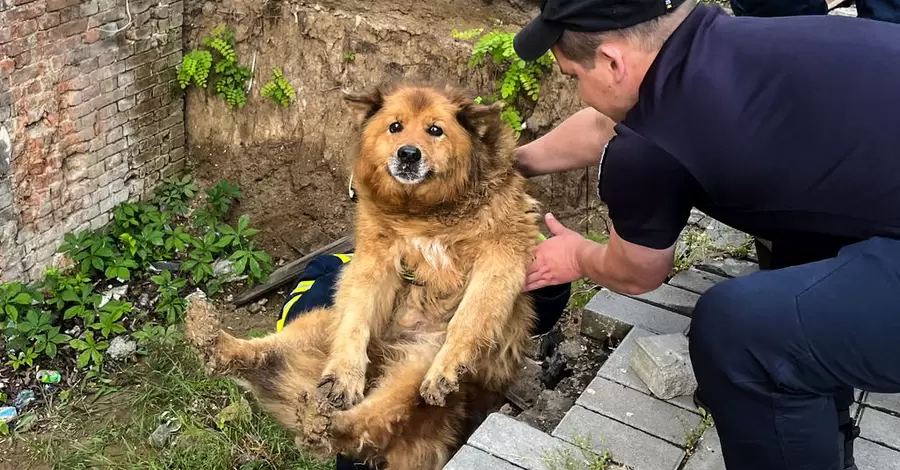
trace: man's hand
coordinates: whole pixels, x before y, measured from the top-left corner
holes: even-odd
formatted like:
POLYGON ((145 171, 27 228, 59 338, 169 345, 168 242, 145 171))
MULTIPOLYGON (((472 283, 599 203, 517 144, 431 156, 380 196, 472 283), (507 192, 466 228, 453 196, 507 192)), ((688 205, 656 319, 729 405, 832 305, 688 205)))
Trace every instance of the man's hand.
POLYGON ((578 233, 563 226, 553 215, 548 213, 544 218, 553 235, 550 239, 538 244, 535 255, 535 259, 529 268, 527 274, 525 290, 530 291, 550 285, 556 285, 574 281, 584 277, 577 258, 577 253, 580 246, 589 241, 578 233))

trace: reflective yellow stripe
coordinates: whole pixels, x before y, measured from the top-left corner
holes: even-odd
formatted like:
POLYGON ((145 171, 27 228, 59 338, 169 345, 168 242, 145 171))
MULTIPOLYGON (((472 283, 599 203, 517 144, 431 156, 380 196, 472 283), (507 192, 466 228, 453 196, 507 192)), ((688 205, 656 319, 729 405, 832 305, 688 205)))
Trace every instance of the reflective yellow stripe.
POLYGON ((282 315, 278 322, 277 321, 276 331, 280 332, 283 329, 288 313, 293 305, 298 301, 301 295, 297 295, 289 300, 285 305, 282 311, 282 315))
POLYGON ((313 285, 315 281, 311 280, 301 281, 295 288, 291 293, 292 295, 302 293, 308 291, 313 285))
POLYGON ((343 263, 347 263, 348 262, 352 259, 353 255, 352 253, 348 254, 334 254, 334 256, 338 257, 343 263))

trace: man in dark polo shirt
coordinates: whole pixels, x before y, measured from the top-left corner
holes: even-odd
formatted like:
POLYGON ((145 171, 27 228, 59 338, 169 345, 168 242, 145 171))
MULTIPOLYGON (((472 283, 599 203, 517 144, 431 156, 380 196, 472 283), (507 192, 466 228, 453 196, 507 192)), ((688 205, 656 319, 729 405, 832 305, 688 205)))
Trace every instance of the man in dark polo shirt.
POLYGON ((855 467, 850 444, 858 431, 849 414, 853 388, 886 394, 900 391, 900 25, 857 18, 806 16, 779 18, 729 17, 721 9, 687 0, 546 0, 541 15, 516 35, 515 52, 530 62, 550 50, 589 106, 543 137, 518 149, 519 166, 526 175, 538 175, 600 163, 599 196, 607 203, 613 226, 608 244, 594 243, 546 216, 554 237, 539 245, 526 288, 532 289, 585 277, 619 293, 643 293, 657 288, 670 272, 677 238, 694 206, 726 224, 772 243, 771 268, 720 284, 703 294, 693 314, 689 346, 699 386, 699 400, 713 414, 728 470, 835 470, 855 467))

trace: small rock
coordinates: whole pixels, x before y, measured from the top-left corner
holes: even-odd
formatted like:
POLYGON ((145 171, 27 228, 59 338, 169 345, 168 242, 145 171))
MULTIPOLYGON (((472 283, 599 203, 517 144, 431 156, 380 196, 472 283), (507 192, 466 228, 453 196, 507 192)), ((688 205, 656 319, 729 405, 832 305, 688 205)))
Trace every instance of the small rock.
POLYGON ((573 398, 567 397, 554 390, 544 390, 541 395, 541 399, 540 400, 545 414, 552 416, 562 416, 575 404, 575 400, 573 398))
POLYGON ((254 303, 247 306, 247 310, 249 313, 254 314, 258 313, 262 310, 262 306, 257 303, 254 303))
POLYGON ((232 302, 234 298, 233 294, 228 294, 225 299, 225 300, 227 303, 231 303, 232 302))
POLYGON ((268 303, 268 299, 266 298, 262 298, 257 302, 260 306, 264 306, 268 303))
POLYGON ((136 351, 136 342, 132 340, 131 341, 127 340, 122 336, 117 336, 111 341, 109 346, 106 351, 106 353, 112 360, 121 360, 130 356, 136 351))
POLYGON ((151 306, 151 302, 150 297, 148 293, 144 292, 140 296, 137 303, 138 308, 147 309, 151 306))
POLYGON ((149 440, 152 446, 159 449, 165 447, 171 435, 181 429, 181 420, 176 416, 168 412, 164 412, 159 419, 163 422, 149 435, 149 440))
POLYGON ((221 259, 213 262, 213 270, 216 277, 223 277, 234 272, 234 267, 232 262, 226 259, 221 259))
POLYGON ((567 360, 571 361, 575 361, 580 355, 584 353, 586 349, 582 342, 575 340, 570 339, 563 342, 559 345, 559 351, 567 360))
POLYGON ((506 403, 500 408, 499 413, 509 416, 513 416, 515 413, 513 405, 509 404, 510 403, 506 403))
POLYGON ((20 391, 16 397, 14 401, 14 405, 18 410, 22 410, 32 403, 36 400, 34 391, 26 389, 20 391))
POLYGON ((655 335, 637 338, 635 342, 630 360, 630 367, 656 397, 666 400, 690 394, 696 389, 697 385, 693 371, 688 346, 688 341, 685 335, 680 333, 662 335, 655 335))

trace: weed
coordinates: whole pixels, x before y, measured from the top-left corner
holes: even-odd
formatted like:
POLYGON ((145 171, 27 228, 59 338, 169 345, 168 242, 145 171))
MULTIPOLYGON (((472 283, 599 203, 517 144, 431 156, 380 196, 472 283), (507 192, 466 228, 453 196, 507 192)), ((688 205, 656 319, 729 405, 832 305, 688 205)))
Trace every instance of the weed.
POLYGON ((293 87, 285 78, 281 68, 275 67, 273 71, 270 81, 265 84, 261 92, 262 96, 269 98, 275 103, 284 107, 288 107, 295 99, 295 92, 293 87))
POLYGON ((177 77, 180 85, 183 90, 192 82, 199 88, 206 88, 211 69, 215 74, 215 94, 223 99, 230 108, 243 108, 247 100, 247 93, 246 84, 252 74, 249 68, 239 64, 235 50, 235 40, 233 31, 220 24, 215 27, 202 42, 208 49, 192 50, 183 56, 182 61, 177 70, 177 77))
POLYGON ((606 470, 610 467, 612 460, 612 455, 610 451, 605 450, 598 454, 594 452, 590 437, 575 436, 572 440, 572 445, 577 449, 580 456, 575 456, 576 452, 570 448, 563 449, 559 448, 555 449, 552 455, 544 455, 544 464, 551 470, 606 470))
POLYGON ((686 454, 690 455, 695 451, 697 446, 705 433, 714 423, 711 415, 707 413, 705 409, 699 407, 699 411, 702 419, 697 428, 690 431, 687 436, 685 442, 686 454))

